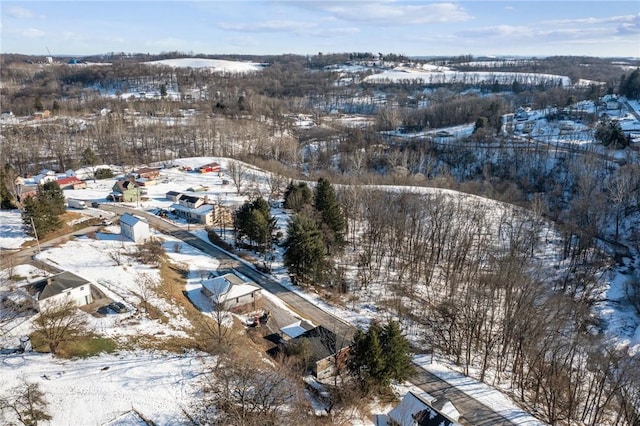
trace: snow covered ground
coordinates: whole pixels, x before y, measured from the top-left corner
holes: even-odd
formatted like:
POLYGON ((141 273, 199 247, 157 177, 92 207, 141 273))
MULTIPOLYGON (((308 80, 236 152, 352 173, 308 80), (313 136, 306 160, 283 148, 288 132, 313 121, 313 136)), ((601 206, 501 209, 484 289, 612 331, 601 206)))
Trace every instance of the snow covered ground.
MULTIPOLYGON (((181 409, 192 403, 197 391, 197 378, 202 365, 201 358, 195 354, 178 355, 149 351, 135 351, 74 360, 56 359, 47 354, 29 353, 16 355, 0 356, 0 375, 2 379, 1 396, 24 383, 37 383, 46 396, 49 406, 46 411, 53 417, 50 424, 55 425, 103 425, 134 409, 158 425, 170 425, 189 424, 181 409)), ((129 415, 116 424, 131 425, 134 417, 129 415)))
MULTIPOLYGON (((53 359, 49 356, 32 354, 0 358, 0 377, 11 376, 10 388, 22 377, 39 382, 52 401, 51 411, 60 424, 100 424, 116 418, 133 407, 159 424, 180 424, 180 407, 187 403, 193 392, 192 382, 200 367, 200 356, 196 354, 175 355, 167 353, 136 351, 96 357, 88 360, 64 361, 53 359), (81 402, 76 410, 67 411, 63 409, 75 395, 71 389, 77 389, 81 402), (85 383, 97 383, 97 390, 85 389, 84 383, 74 386, 75 381, 82 381, 85 376, 91 378, 85 383), (165 402, 166 394, 176 394, 173 401, 165 402), (157 388, 157 395, 147 397, 149 390, 157 388), (113 400, 113 404, 101 403, 113 400)), ((170 314, 167 324, 147 319, 133 308, 140 305, 139 277, 142 273, 157 279, 157 271, 128 259, 119 266, 110 253, 133 250, 133 243, 121 240, 117 226, 110 226, 93 237, 81 237, 54 248, 45 250, 38 258, 91 280, 109 297, 123 302, 133 310, 128 314, 109 315, 101 318, 89 316, 90 325, 99 333, 117 340, 146 335, 158 338, 187 335, 190 324, 178 308, 157 297, 150 301, 170 314)), ((211 157, 176 159, 163 170, 157 184, 148 187, 149 200, 128 205, 142 210, 153 211, 158 208, 167 208, 173 203, 164 197, 167 191, 185 191, 188 187, 205 186, 204 191, 197 194, 233 209, 245 202, 245 197, 237 194, 234 185, 223 185, 223 176, 183 171, 180 167, 195 167, 216 161, 227 171, 230 159, 211 157)), ((423 367, 453 384, 519 424, 530 426, 540 424, 495 389, 461 375, 442 362, 430 363, 418 358, 423 367)), ((200 281, 218 267, 217 263, 199 251, 163 235, 165 249, 172 260, 189 268, 186 291, 195 295, 193 301, 205 312, 211 312, 208 301, 198 299, 200 281)), ((317 295, 292 286, 279 254, 273 265, 273 276, 284 285, 326 310, 354 325, 363 326, 381 314, 373 303, 363 301, 339 308, 326 303, 317 295)), ((3 250, 17 247, 27 238, 21 231, 21 223, 17 212, 0 212, 0 241, 3 250)), ((64 191, 67 197, 91 201, 105 202, 115 180, 88 181, 88 189, 64 191)), ((640 346, 640 328, 635 317, 624 316, 626 344, 640 346)), ((29 332, 29 323, 25 322, 4 334, 2 344, 10 347, 18 337, 29 332)), ((248 165, 247 186, 261 186, 265 192, 266 174, 248 165)), ((15 269, 29 281, 34 281, 43 272, 24 269, 15 269)), ((388 190, 438 191, 452 195, 461 194, 439 189, 397 187, 388 190)), ((286 228, 287 213, 280 209, 272 209, 281 227, 286 228)), ((192 229, 185 223, 176 222, 203 239, 207 239, 203 228, 192 229)), ((463 195, 476 202, 497 203, 472 196, 463 195)), ((95 209, 77 211, 84 214, 101 212, 95 209)), ((7 291, 7 280, 3 278, 1 291, 7 291)), ((607 285, 616 286, 615 277, 607 285)), ((613 318, 617 312, 607 312, 613 318)))

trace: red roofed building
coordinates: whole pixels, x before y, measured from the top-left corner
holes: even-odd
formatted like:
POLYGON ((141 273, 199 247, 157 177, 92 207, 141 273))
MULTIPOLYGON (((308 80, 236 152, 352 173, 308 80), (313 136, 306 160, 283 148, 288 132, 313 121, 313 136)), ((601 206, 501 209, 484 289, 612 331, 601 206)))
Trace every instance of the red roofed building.
POLYGON ((86 182, 82 181, 74 176, 70 176, 72 177, 67 177, 56 180, 58 184, 61 189, 85 189, 87 186, 86 182))

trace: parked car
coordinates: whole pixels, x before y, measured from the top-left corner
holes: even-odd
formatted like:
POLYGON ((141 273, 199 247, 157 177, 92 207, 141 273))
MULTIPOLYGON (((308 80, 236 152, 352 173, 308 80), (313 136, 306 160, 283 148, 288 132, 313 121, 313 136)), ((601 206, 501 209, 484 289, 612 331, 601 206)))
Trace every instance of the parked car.
POLYGON ((104 218, 101 222, 102 227, 103 226, 107 226, 112 225, 112 221, 105 219, 104 218))
POLYGON ((96 208, 98 208, 100 205, 100 203, 95 201, 91 203, 91 207, 96 208))
POLYGON ((108 305, 109 308, 118 313, 121 313, 128 312, 128 309, 123 303, 119 302, 113 302, 108 305))
POLYGON ((110 313, 110 309, 108 305, 106 305, 101 307, 96 311, 100 314, 105 315, 106 315, 110 313))

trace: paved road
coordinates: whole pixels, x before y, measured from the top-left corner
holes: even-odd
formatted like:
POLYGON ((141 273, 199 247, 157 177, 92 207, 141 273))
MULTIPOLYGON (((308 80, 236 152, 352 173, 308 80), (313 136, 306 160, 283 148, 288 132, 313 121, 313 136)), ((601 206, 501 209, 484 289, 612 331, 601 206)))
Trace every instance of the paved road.
MULTIPOLYGON (((220 269, 233 269, 246 276, 282 300, 293 311, 317 325, 320 324, 350 338, 355 331, 354 327, 318 307, 311 302, 296 294, 268 276, 258 271, 245 262, 208 242, 202 240, 184 229, 173 224, 166 220, 151 214, 119 205, 107 205, 103 204, 99 207, 120 214, 127 211, 134 214, 145 217, 153 227, 182 241, 216 258, 220 263, 220 269)), ((451 401, 463 416, 459 421, 464 425, 490 426, 513 425, 513 423, 493 410, 432 374, 416 365, 416 373, 409 381, 435 397, 445 397, 451 401)))

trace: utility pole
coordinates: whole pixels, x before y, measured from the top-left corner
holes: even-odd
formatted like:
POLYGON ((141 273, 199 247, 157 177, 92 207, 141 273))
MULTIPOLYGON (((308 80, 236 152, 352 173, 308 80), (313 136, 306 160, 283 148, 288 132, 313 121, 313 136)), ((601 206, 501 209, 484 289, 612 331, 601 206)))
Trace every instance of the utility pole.
POLYGON ((41 248, 40 246, 36 228, 34 222, 33 217, 30 218, 33 231, 36 239, 38 251, 39 255, 41 252, 41 248))

